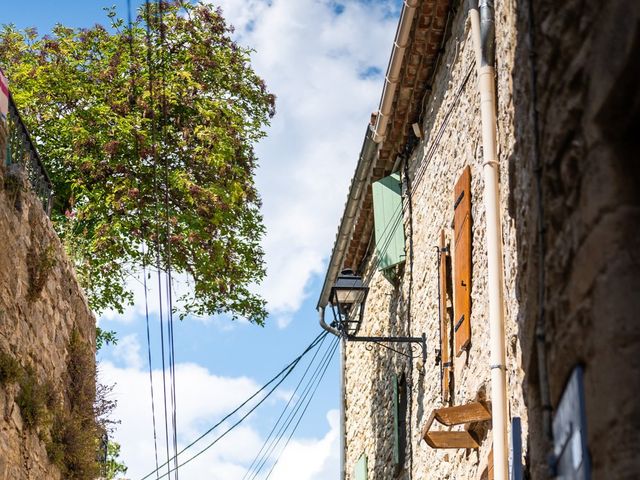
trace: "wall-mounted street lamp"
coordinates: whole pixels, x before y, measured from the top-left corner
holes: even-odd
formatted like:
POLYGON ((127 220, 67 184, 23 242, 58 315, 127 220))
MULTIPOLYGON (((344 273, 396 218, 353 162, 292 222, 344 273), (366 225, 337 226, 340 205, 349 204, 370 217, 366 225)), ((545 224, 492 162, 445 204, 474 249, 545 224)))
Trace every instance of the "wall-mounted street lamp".
POLYGON ((417 344, 421 346, 423 364, 426 364, 426 336, 423 332, 422 337, 388 336, 358 336, 358 332, 361 326, 369 287, 364 285, 362 278, 349 269, 345 269, 340 274, 330 291, 329 300, 334 317, 334 321, 329 326, 324 319, 324 308, 321 309, 320 322, 322 327, 331 333, 349 341, 374 343, 384 346, 404 355, 404 354, 384 344, 391 343, 402 343, 417 344))

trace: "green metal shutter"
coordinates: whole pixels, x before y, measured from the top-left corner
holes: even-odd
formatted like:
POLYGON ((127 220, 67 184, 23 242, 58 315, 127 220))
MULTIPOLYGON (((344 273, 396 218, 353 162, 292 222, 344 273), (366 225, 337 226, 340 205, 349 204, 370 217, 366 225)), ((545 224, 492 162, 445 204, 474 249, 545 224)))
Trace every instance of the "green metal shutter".
POLYGON ((406 447, 406 443, 407 427, 406 423, 407 407, 407 390, 405 373, 394 374, 392 379, 393 387, 393 433, 394 437, 393 448, 393 462, 395 471, 394 476, 399 476, 404 466, 406 447))
POLYGON ((368 476, 368 467, 367 456, 364 454, 362 454, 357 463, 354 469, 354 480, 367 480, 368 476))
POLYGON ((393 459, 396 469, 400 463, 400 415, 399 408, 400 404, 399 399, 399 381, 398 377, 395 373, 393 376, 393 412, 394 422, 393 426, 394 440, 393 459))
POLYGON ((405 261, 405 244, 400 177, 396 172, 372 184, 375 230, 376 252, 378 259, 378 270, 386 270, 400 263, 405 261))

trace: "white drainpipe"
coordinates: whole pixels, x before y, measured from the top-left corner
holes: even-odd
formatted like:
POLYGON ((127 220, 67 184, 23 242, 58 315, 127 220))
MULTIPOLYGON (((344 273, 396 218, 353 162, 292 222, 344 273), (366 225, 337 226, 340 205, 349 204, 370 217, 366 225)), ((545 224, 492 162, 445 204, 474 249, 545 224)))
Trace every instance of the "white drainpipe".
POLYGON ((507 435, 508 415, 508 407, 504 311, 504 282, 499 181, 499 165, 497 155, 496 130, 497 121, 496 117, 494 51, 495 38, 493 0, 480 0, 478 9, 478 0, 469 0, 469 12, 476 55, 476 60, 480 98, 483 156, 483 169, 485 186, 484 197, 486 216, 486 236, 488 263, 488 278, 491 378, 492 424, 494 474, 495 480, 508 480, 508 439, 507 435))

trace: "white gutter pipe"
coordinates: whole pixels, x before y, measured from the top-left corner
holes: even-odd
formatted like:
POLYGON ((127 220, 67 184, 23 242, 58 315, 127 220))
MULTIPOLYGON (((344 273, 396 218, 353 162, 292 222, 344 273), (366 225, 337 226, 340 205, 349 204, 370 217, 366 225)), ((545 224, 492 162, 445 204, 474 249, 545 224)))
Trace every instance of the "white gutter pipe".
POLYGON ((387 71, 378 113, 374 128, 373 141, 380 144, 385 138, 388 124, 398 84, 400 80, 400 73, 405 52, 408 45, 412 26, 419 0, 404 0, 404 2, 391 56, 387 71))
POLYGON ((496 128, 495 73, 495 34, 493 0, 480 0, 478 9, 478 0, 469 0, 469 13, 476 56, 480 102, 483 154, 483 170, 485 186, 484 197, 486 216, 486 237, 488 264, 488 278, 491 378, 492 426, 494 474, 495 480, 508 480, 508 439, 507 435, 508 415, 508 402, 506 372, 506 358, 504 308, 504 282, 499 181, 499 165, 497 155, 496 128))
MULTIPOLYGON (((326 275, 317 306, 321 328, 341 338, 342 334, 332 326, 326 323, 324 319, 325 310, 328 303, 330 289, 341 268, 347 246, 355 222, 357 210, 368 187, 371 168, 377 154, 379 144, 384 140, 397 88, 400 78, 400 73, 405 52, 409 42, 410 34, 419 0, 404 0, 399 23, 388 67, 375 125, 368 127, 354 177, 350 189, 349 194, 326 275)), ((346 434, 345 401, 346 395, 344 374, 346 349, 344 339, 341 339, 340 396, 340 439, 341 443, 340 468, 340 480, 346 480, 346 434)))
MULTIPOLYGON (((342 219, 339 226, 324 282, 317 305, 318 312, 325 307, 329 301, 330 290, 339 273, 343 267, 343 262, 346 251, 357 217, 358 209, 366 194, 370 183, 370 177, 379 146, 372 141, 373 129, 368 124, 360 155, 351 184, 342 219)), ((321 311, 321 324, 325 329, 326 325, 323 320, 324 315, 321 311)))
POLYGON ((405 52, 408 45, 411 31, 419 0, 404 0, 396 35, 385 79, 383 91, 375 124, 367 127, 367 131, 360 156, 352 182, 344 212, 317 307, 319 309, 327 305, 331 285, 339 273, 353 226, 359 205, 368 187, 368 178, 380 143, 384 140, 397 88, 400 78, 400 73, 405 52))

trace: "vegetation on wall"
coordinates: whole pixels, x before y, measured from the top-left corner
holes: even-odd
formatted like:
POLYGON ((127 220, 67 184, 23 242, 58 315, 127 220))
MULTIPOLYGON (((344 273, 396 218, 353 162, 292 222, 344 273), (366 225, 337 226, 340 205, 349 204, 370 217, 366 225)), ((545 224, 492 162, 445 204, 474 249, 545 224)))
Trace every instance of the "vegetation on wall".
POLYGON ((22 419, 25 426, 30 429, 35 429, 40 426, 45 426, 49 420, 50 413, 56 410, 56 398, 52 387, 49 382, 40 382, 33 367, 27 366, 21 370, 19 378, 19 392, 16 399, 16 403, 20 409, 22 419))
POLYGON ((110 308, 120 311, 133 299, 125 281, 143 265, 159 263, 164 270, 171 263, 173 270, 192 279, 192 288, 181 300, 181 313, 204 315, 222 313, 262 323, 266 315, 264 300, 249 289, 265 275, 261 242, 264 231, 253 175, 257 164, 253 146, 261 137, 274 111, 274 99, 250 65, 250 52, 230 40, 231 29, 213 5, 172 1, 162 3, 164 14, 160 22, 157 2, 150 2, 150 11, 141 8, 131 27, 109 9, 110 29, 99 25, 84 30, 57 25, 49 36, 40 36, 34 29, 20 30, 11 25, 0 28, 0 63, 10 79, 13 96, 49 170, 57 196, 51 217, 73 260, 94 312, 110 308))
POLYGON ((5 352, 0 350, 0 385, 5 384, 13 383, 17 382, 22 370, 22 368, 18 361, 11 355, 5 352))
POLYGON ((109 417, 115 407, 115 402, 108 398, 112 388, 99 385, 96 389, 95 364, 92 351, 82 339, 78 332, 73 330, 67 349, 67 370, 61 392, 50 382, 39 379, 34 368, 30 365, 23 366, 8 352, 0 351, 0 385, 17 384, 18 388, 15 403, 19 408, 24 427, 38 435, 45 444, 50 461, 60 470, 62 477, 68 480, 92 480, 98 477, 101 471, 125 472, 126 467, 117 461, 117 449, 113 445, 109 456, 109 450, 103 464, 98 464, 100 443, 99 438, 103 433, 111 431, 114 423, 109 417))
POLYGON ((40 382, 33 367, 29 365, 24 367, 10 354, 0 350, 0 385, 17 384, 19 388, 16 396, 15 401, 20 410, 21 416, 24 426, 28 429, 35 429, 41 426, 46 426, 50 416, 50 412, 54 406, 55 398, 52 386, 47 382, 40 382))
MULTIPOLYGON (((57 263, 55 246, 52 242, 40 248, 38 252, 36 248, 31 249, 27 258, 27 263, 29 275, 29 280, 28 299, 33 300, 39 296, 46 283, 49 275, 57 263)), ((32 246, 37 243, 32 237, 32 246)))
POLYGON ((63 412, 58 412, 51 431, 52 445, 51 451, 55 454, 62 452, 61 456, 55 459, 64 477, 73 480, 83 480, 97 478, 99 471, 97 462, 98 434, 98 427, 94 410, 94 406, 96 399, 96 382, 95 361, 91 350, 82 340, 77 330, 73 330, 68 346, 67 375, 64 393, 66 404, 63 412))

